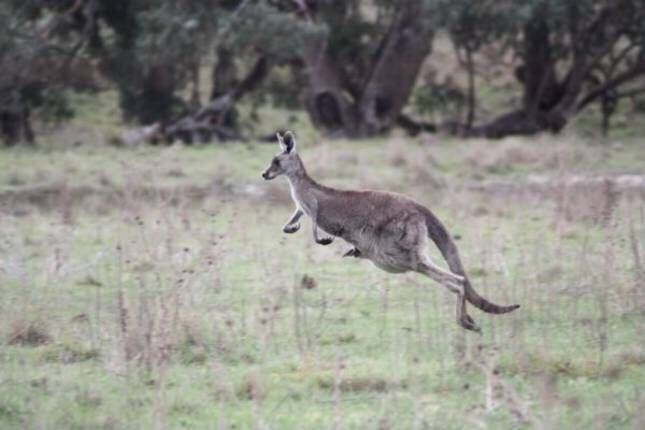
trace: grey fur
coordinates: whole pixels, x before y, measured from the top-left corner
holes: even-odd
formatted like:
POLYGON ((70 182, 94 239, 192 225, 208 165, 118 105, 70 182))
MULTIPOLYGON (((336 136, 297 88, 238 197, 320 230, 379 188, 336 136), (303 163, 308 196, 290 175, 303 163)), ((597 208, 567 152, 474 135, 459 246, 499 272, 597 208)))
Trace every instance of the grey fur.
POLYGON ((322 245, 330 244, 334 237, 340 237, 354 246, 344 256, 369 259, 378 267, 388 272, 399 273, 414 271, 421 273, 440 283, 458 295, 456 311, 457 321, 464 329, 480 332, 479 328, 468 314, 466 308, 466 301, 488 313, 500 314, 516 310, 520 305, 500 306, 488 301, 479 295, 471 285, 462 266, 456 246, 443 225, 430 210, 409 198, 399 194, 379 191, 349 190, 340 190, 320 185, 309 176, 295 148, 296 144, 293 134, 288 131, 284 135, 276 134, 282 151, 276 156, 262 175, 267 181, 283 174, 287 176, 296 209, 282 230, 286 233, 294 233, 300 229, 299 219, 304 215, 311 217, 314 241, 322 245), (428 238, 432 239, 448 263, 450 271, 445 270, 433 263, 427 253, 428 238), (332 236, 320 237, 319 228, 332 236))

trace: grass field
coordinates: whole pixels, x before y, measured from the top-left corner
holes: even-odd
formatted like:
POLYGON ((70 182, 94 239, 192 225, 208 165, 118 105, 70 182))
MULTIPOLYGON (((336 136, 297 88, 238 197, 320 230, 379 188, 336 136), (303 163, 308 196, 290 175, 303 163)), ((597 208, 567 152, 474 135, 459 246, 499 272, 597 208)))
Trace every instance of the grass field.
POLYGON ((255 143, 185 147, 112 148, 85 142, 65 142, 0 152, 0 428, 93 429, 167 428, 282 429, 645 428, 645 193, 645 145, 629 140, 600 145, 572 135, 561 138, 509 139, 499 142, 393 138, 358 142, 324 141, 312 134, 304 136, 298 147, 312 176, 334 186, 380 188, 404 192, 433 208, 455 237, 474 287, 496 303, 521 303, 522 309, 500 317, 471 310, 484 335, 464 332, 454 321, 455 296, 421 275, 388 275, 364 261, 340 258, 349 246, 338 242, 325 248, 314 243, 306 225, 294 236, 280 232, 292 209, 284 180, 262 183, 260 173, 278 147, 255 143), (629 174, 629 187, 614 179, 629 174))

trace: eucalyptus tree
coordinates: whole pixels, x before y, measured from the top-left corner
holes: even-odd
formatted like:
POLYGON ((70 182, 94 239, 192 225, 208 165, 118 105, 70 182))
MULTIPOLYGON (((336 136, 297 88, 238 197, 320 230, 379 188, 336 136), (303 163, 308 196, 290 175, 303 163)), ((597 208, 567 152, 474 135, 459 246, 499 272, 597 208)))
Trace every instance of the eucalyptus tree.
POLYGON ((413 89, 423 63, 431 51, 434 23, 431 11, 433 0, 415 0, 363 2, 355 0, 343 1, 295 1, 295 13, 300 19, 325 28, 325 35, 308 41, 304 54, 301 58, 307 78, 307 84, 304 94, 306 108, 315 125, 332 133, 348 136, 368 136, 383 132, 396 125, 413 89))
POLYGON ((506 0, 500 3, 513 18, 505 22, 505 29, 499 39, 508 45, 519 59, 520 64, 514 72, 523 94, 521 105, 488 123, 472 128, 471 134, 499 137, 511 134, 530 134, 546 130, 557 132, 563 129, 575 115, 593 104, 645 91, 644 87, 638 87, 639 80, 645 73, 645 0, 506 0))
POLYGON ((92 14, 96 5, 95 1, 54 2, 6 0, 0 3, 0 89, 0 135, 6 144, 11 145, 23 140, 32 143, 36 140, 32 119, 35 114, 43 121, 59 121, 72 116, 72 111, 68 99, 68 90, 91 90, 97 87, 97 77, 91 64, 80 55, 91 29, 90 20, 81 26, 73 24, 78 17, 92 14))

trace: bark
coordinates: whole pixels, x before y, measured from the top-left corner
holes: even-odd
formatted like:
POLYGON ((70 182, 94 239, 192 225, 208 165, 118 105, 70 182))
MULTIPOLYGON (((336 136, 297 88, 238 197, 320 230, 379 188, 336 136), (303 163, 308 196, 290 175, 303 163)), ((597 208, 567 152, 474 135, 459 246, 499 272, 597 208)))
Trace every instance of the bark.
POLYGON ((23 98, 19 91, 15 90, 7 90, 0 97, 0 136, 6 146, 12 146, 22 141, 24 141, 30 144, 35 144, 35 135, 31 121, 31 111, 28 105, 24 103, 23 98))
POLYGON ((172 118, 173 110, 178 106, 185 106, 185 103, 175 96, 176 84, 172 69, 166 65, 161 65, 152 67, 142 82, 142 90, 140 94, 132 94, 136 98, 132 101, 135 108, 138 121, 143 124, 148 124, 159 121, 166 122, 172 118))
POLYGON ((227 92, 238 84, 237 75, 237 70, 235 65, 233 51, 223 47, 218 47, 216 54, 217 62, 213 68, 212 73, 212 85, 211 100, 216 99, 227 92))
POLYGON ((557 81, 554 58, 553 58, 550 40, 550 30, 543 16, 539 15, 536 19, 529 21, 524 30, 524 64, 520 73, 519 78, 523 85, 523 106, 529 115, 548 110, 557 105, 562 95, 562 89, 557 81))
POLYGON ((397 125, 404 129, 410 136, 416 136, 422 132, 435 133, 438 129, 435 124, 423 122, 413 119, 407 115, 401 114, 397 121, 397 125))
POLYGON ((20 139, 20 126, 19 119, 16 115, 6 111, 0 113, 0 131, 3 140, 6 146, 12 146, 16 144, 20 139))
POLYGON ((499 116, 494 120, 482 126, 473 127, 464 131, 464 137, 485 137, 495 139, 511 135, 532 135, 547 130, 555 132, 560 131, 566 124, 566 120, 558 115, 551 115, 538 111, 531 114, 524 109, 519 109, 499 116))
POLYGON ((468 77, 467 109, 466 127, 471 128, 475 121, 476 98, 475 79, 475 68, 473 56, 473 52, 469 49, 466 49, 466 62, 468 77))
POLYGON ((602 134, 605 138, 609 135, 610 125, 611 118, 615 112, 617 105, 617 99, 613 97, 605 96, 602 99, 601 104, 602 120, 601 124, 602 134))
POLYGON ((190 71, 191 79, 190 77, 191 85, 191 91, 190 104, 192 108, 197 108, 201 107, 200 91, 201 87, 200 72, 200 60, 198 58, 191 66, 190 71))

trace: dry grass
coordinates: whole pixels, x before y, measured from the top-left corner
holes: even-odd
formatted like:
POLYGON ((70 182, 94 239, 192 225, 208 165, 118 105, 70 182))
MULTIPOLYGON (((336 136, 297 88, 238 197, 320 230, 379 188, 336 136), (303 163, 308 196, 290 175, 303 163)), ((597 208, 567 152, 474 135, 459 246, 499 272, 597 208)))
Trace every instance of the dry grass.
POLYGON ((134 362, 144 366, 149 370, 167 364, 175 350, 178 343, 177 335, 178 329, 178 321, 180 309, 178 298, 175 294, 169 297, 160 295, 150 298, 145 295, 139 295, 136 312, 132 312, 132 307, 124 296, 123 292, 119 292, 119 328, 121 333, 124 357, 127 362, 134 362))
POLYGON ((556 204, 555 214, 556 222, 563 220, 568 222, 585 221, 600 224, 607 225, 611 222, 613 214, 619 202, 620 194, 613 180, 608 178, 601 181, 580 181, 579 183, 565 184, 552 190, 556 204))
MULTIPOLYGON (((391 391, 397 388, 405 387, 407 382, 391 382, 377 375, 369 377, 367 376, 347 377, 343 378, 338 384, 338 389, 342 392, 346 393, 369 392, 382 392, 391 391)), ((318 381, 318 386, 323 389, 328 390, 334 390, 335 382, 333 378, 329 377, 330 378, 320 378, 318 381)))
POLYGON ((446 181, 438 171, 438 164, 432 153, 432 147, 419 147, 416 143, 410 142, 400 138, 392 138, 388 143, 386 148, 387 154, 387 163, 401 171, 409 172, 412 185, 420 185, 435 190, 441 189, 446 187, 446 181))
POLYGON ((52 341, 51 335, 50 335, 46 324, 41 319, 27 319, 23 317, 22 318, 12 321, 6 338, 9 345, 32 346, 37 346, 44 345, 52 341))
MULTIPOLYGON (((99 205, 100 197, 77 198, 68 184, 71 199, 52 199, 48 209, 25 205, 29 213, 3 218, 0 319, 7 330, 1 356, 0 426, 75 428, 416 428, 476 426, 486 428, 612 426, 625 429, 641 420, 635 388, 645 377, 643 351, 637 346, 645 341, 642 246, 645 226, 641 204, 601 183, 596 189, 563 190, 561 206, 553 204, 556 194, 497 199, 464 186, 473 170, 486 171, 483 163, 453 170, 454 160, 430 147, 394 139, 359 149, 320 145, 311 149, 312 170, 324 180, 350 187, 372 183, 387 189, 411 190, 427 199, 456 237, 468 273, 481 294, 501 303, 521 302, 521 311, 496 318, 472 311, 484 330, 483 338, 464 333, 454 322, 454 296, 422 277, 385 275, 364 262, 341 258, 346 245, 315 246, 308 230, 287 237, 279 232, 291 209, 285 183, 263 183, 229 189, 228 194, 143 193, 136 187, 146 176, 133 168, 122 192, 99 205), (588 200, 598 200, 583 217, 588 200)), ((497 163, 511 166, 516 173, 530 166, 576 166, 565 149, 549 158, 504 142, 497 163)))
POLYGON ((543 137, 538 141, 528 146, 524 140, 508 138, 500 142, 492 142, 483 140, 473 141, 472 145, 465 156, 465 160, 472 168, 482 173, 508 173, 520 168, 529 168, 535 170, 555 170, 566 171, 570 173, 575 172, 581 166, 586 165, 594 161, 589 151, 585 148, 584 144, 574 138, 561 140, 553 142, 547 137, 543 137))

